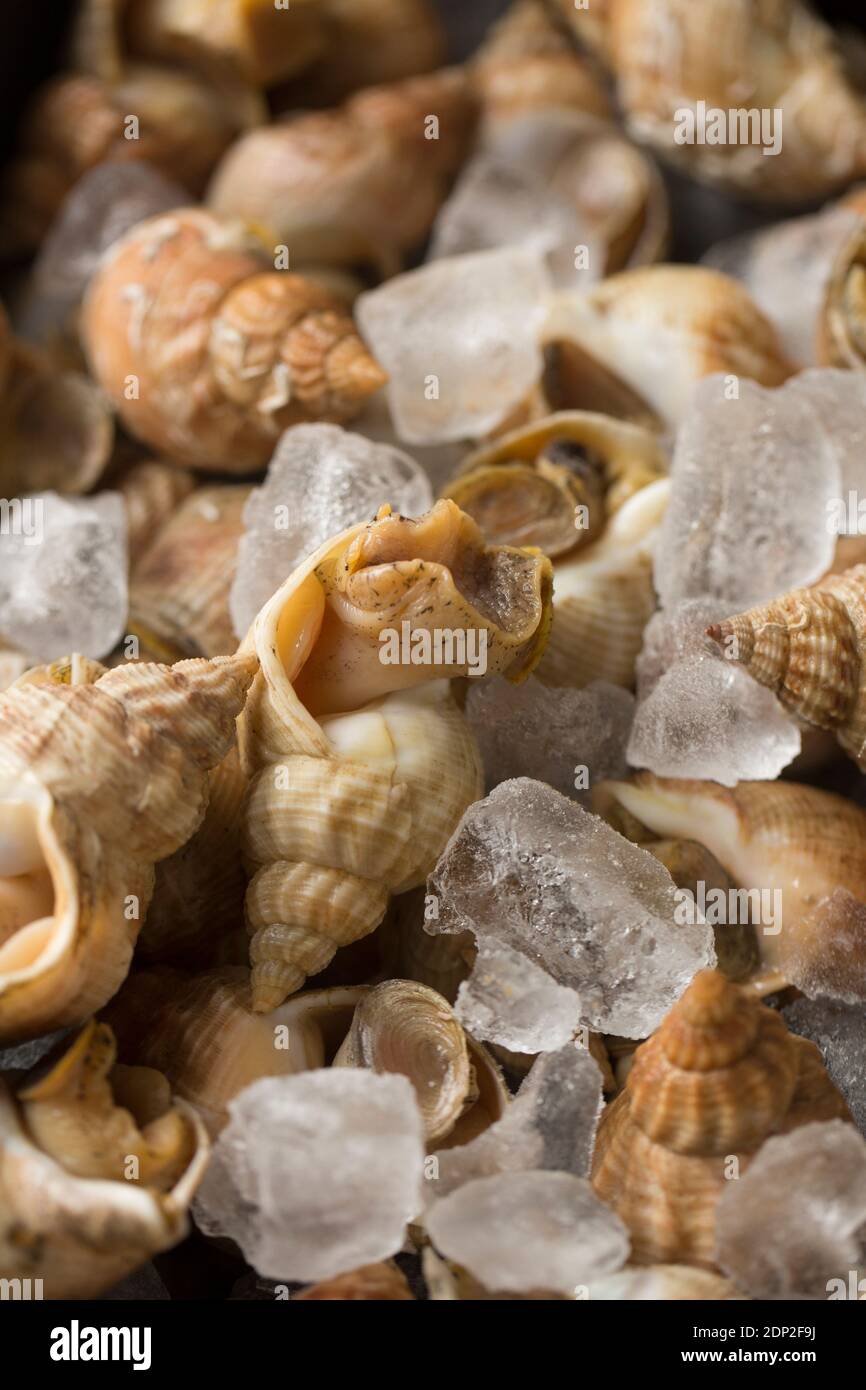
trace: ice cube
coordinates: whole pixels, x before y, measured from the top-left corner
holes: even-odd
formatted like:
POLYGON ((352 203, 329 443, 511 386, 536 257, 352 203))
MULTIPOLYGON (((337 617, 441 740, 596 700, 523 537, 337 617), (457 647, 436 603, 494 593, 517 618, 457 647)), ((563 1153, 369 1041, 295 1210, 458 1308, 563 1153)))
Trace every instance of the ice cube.
POLYGON ((592 786, 605 779, 627 775, 625 753, 635 705, 633 694, 622 688, 599 680, 580 690, 548 687, 532 676, 517 686, 500 677, 470 686, 465 710, 481 749, 488 791, 510 777, 532 776, 583 803, 588 801, 592 786))
POLYGON ((432 488, 423 470, 406 454, 390 445, 379 444, 329 423, 293 426, 281 436, 269 465, 265 483, 251 493, 244 510, 245 531, 239 543, 237 567, 230 595, 230 610, 237 637, 243 637, 261 607, 302 560, 329 539, 355 523, 373 519, 382 503, 389 502, 394 510, 410 516, 425 513, 433 503, 432 488))
POLYGON ((861 225, 859 216, 850 209, 831 206, 814 215, 796 218, 728 239, 713 246, 702 259, 702 263, 739 279, 777 329, 785 355, 795 364, 809 366, 815 362, 819 319, 835 254, 861 225))
POLYGON ((716 1209, 717 1264, 754 1299, 797 1297, 819 1299, 857 1297, 856 1287, 866 1255, 866 1144, 853 1126, 841 1120, 809 1124, 765 1142, 743 1176, 729 1183, 716 1209), (854 1294, 847 1292, 853 1282, 854 1294))
POLYGON ((434 1205, 426 1220, 430 1238, 441 1253, 463 1267, 489 1290, 508 1292, 546 1291, 570 1296, 582 1285, 619 1269, 628 1257, 629 1239, 620 1219, 599 1201, 587 1180, 561 1172, 506 1172, 468 1182, 434 1205))
POLYGON ((312 1281, 329 1277, 390 1256, 402 1247, 406 1223, 419 1212, 424 1151, 423 1126, 411 1082, 402 1076, 342 1067, 260 1080, 243 1090, 229 1105, 230 1121, 219 1137, 193 1210, 203 1232, 233 1238, 260 1275, 277 1280, 312 1281))
POLYGON ((468 1181, 504 1172, 539 1170, 564 1171, 579 1177, 588 1176, 597 1125, 603 1105, 601 1071, 585 1047, 572 1042, 537 1059, 503 1117, 467 1144, 437 1151, 428 1171, 427 1196, 437 1201, 468 1181))
POLYGON ((540 782, 522 778, 506 782, 466 811, 430 879, 428 891, 434 898, 424 929, 434 934, 473 931, 479 946, 504 944, 580 996, 582 1026, 639 1039, 653 1031, 699 969, 715 963, 712 929, 704 923, 682 927, 675 922, 676 888, 667 870, 649 853, 624 839, 605 822, 540 782))
POLYGON ((758 685, 732 660, 727 659, 706 635, 706 628, 724 616, 717 600, 688 600, 655 614, 645 629, 643 649, 637 663, 638 699, 626 755, 632 767, 648 768, 659 776, 710 779, 731 787, 741 780, 774 779, 800 752, 801 738, 798 728, 770 691, 758 685))
POLYGON ((37 662, 55 659, 73 650, 97 659, 109 653, 124 631, 127 612, 127 545, 125 507, 120 493, 106 492, 82 498, 63 497, 53 491, 13 499, 9 504, 9 524, 0 527, 0 630, 5 639, 37 662))
POLYGON ((525 399, 539 379, 543 365, 539 339, 551 280, 538 251, 507 248, 444 259, 398 276, 359 297, 355 307, 356 319, 373 353, 391 376, 387 391, 393 421, 400 437, 410 442, 433 443, 483 435, 500 423, 525 399))
POLYGON ((810 947, 808 938, 802 951, 789 949, 785 970, 789 982, 810 997, 826 996, 850 1005, 866 1005, 866 973, 863 966, 863 944, 866 939, 866 905, 844 888, 836 887, 831 894, 811 904, 810 917, 813 927, 808 937, 820 943, 820 951, 810 947))
POLYGON ((836 1000, 821 997, 814 999, 802 998, 782 1009, 783 1017, 791 1031, 812 1041, 819 1047, 831 1079, 843 1094, 860 1132, 866 1136, 866 1013, 861 1005, 855 1006, 843 1004, 836 1000))
POLYGON ((575 991, 559 984, 542 969, 534 965, 520 952, 501 942, 495 944, 488 941, 480 946, 471 974, 458 990, 455 1013, 464 1027, 476 1038, 495 1042, 515 1052, 537 1053, 561 1048, 580 1029, 581 999, 575 991))
POLYGON ((716 374, 697 384, 677 437, 672 466, 670 499, 657 544, 654 573, 656 588, 664 608, 690 598, 716 598, 734 613, 816 580, 831 567, 836 539, 823 523, 829 500, 839 496, 841 480, 837 458, 816 415, 802 395, 788 389, 767 390, 748 380, 738 380, 738 399, 727 399, 727 378, 716 374))
POLYGON ((833 368, 815 368, 800 373, 787 384, 785 390, 799 399, 814 412, 825 434, 825 438, 836 459, 840 472, 840 493, 833 498, 824 516, 832 534, 866 534, 866 382, 859 371, 833 368), (854 514, 850 516, 849 493, 854 493, 854 514), (862 519, 857 513, 859 502, 864 502, 862 519))

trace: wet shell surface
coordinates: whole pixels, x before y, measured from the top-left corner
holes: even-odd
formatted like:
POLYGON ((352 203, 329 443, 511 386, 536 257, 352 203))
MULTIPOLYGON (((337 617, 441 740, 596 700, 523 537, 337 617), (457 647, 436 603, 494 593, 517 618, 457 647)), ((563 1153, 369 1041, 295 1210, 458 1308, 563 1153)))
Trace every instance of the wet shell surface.
POLYGON ((773 327, 735 279, 704 267, 664 265, 622 271, 587 291, 560 291, 553 299, 543 335, 548 348, 547 390, 553 407, 603 411, 643 423, 678 426, 695 382, 707 375, 721 373, 751 378, 765 386, 778 386, 791 374, 773 327))
POLYGON ((744 667, 754 679, 771 690, 785 707, 809 724, 832 731, 845 752, 866 771, 866 565, 859 565, 841 573, 832 573, 809 589, 798 589, 711 627, 708 634, 718 642, 724 654, 744 667))
POLYGON ((114 1040, 107 1026, 90 1023, 60 1057, 17 1085, 11 1077, 0 1079, 0 1279, 42 1281, 42 1296, 49 1299, 95 1297, 155 1254, 172 1247, 188 1233, 188 1207, 206 1167, 210 1147, 203 1126, 188 1107, 172 1101, 166 1078, 145 1068, 114 1066, 114 1040))
POLYGON ((207 805, 208 773, 232 746, 235 722, 256 668, 255 656, 178 663, 175 667, 128 665, 100 675, 92 666, 66 671, 59 665, 18 682, 0 698, 0 1039, 18 1040, 83 1020, 109 999, 124 979, 153 888, 155 863, 183 845, 197 829, 207 805))
POLYGON ((782 1017, 716 971, 701 971, 656 1031, 637 1051, 622 1094, 607 1107, 600 1122, 591 1178, 597 1195, 617 1212, 630 1230, 632 1261, 639 1264, 678 1263, 713 1268, 716 1205, 728 1181, 741 1173, 765 1139, 817 1120, 850 1119, 844 1100, 828 1078, 817 1047, 788 1032, 782 1017))
POLYGON ((279 434, 291 424, 313 419, 345 420, 360 411, 365 400, 383 384, 386 377, 363 346, 340 300, 298 275, 269 269, 263 245, 237 225, 197 209, 183 209, 141 222, 113 246, 90 283, 82 310, 82 337, 90 368, 132 433, 172 461, 239 474, 252 472, 267 463, 279 434))
POLYGON ((521 678, 537 664, 549 624, 551 564, 534 551, 485 546, 477 526, 451 502, 443 501, 418 521, 395 516, 385 506, 374 523, 353 528, 326 544, 299 567, 262 609, 240 651, 257 654, 262 666, 238 733, 242 761, 251 778, 243 845, 253 876, 246 899, 256 1008, 271 1009, 329 963, 336 949, 368 933, 381 922, 390 896, 423 882, 467 805, 482 793, 480 761, 469 727, 449 691, 447 677, 468 674, 471 640, 483 645, 485 673, 521 678), (406 637, 428 648, 429 662, 413 663, 400 645, 406 637), (444 632, 464 634, 464 651, 441 644, 444 632))
MULTIPOLYGON (((866 967, 866 933, 861 929, 833 954, 833 937, 825 925, 829 897, 839 888, 866 903, 866 812, 850 801, 820 789, 789 782, 743 782, 729 789, 712 782, 663 778, 641 771, 629 782, 602 782, 595 793, 596 809, 625 834, 653 850, 653 841, 696 842, 713 857, 709 862, 692 862, 693 873, 711 887, 710 873, 721 868, 735 887, 750 894, 747 916, 743 893, 736 900, 738 922, 719 927, 722 936, 737 935, 731 959, 745 966, 750 985, 764 994, 788 985, 791 970, 802 971, 813 961, 820 961, 822 974, 842 988, 852 972, 861 975, 866 967), (764 897, 758 912, 758 896, 775 894, 779 897, 764 897)), ((677 866, 664 851, 660 856, 673 873, 677 866)))

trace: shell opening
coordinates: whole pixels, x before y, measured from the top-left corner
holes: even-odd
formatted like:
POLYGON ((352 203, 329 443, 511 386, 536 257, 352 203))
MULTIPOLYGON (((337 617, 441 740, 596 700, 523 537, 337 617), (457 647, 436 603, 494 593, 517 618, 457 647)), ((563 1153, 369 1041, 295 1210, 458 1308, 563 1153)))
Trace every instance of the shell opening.
POLYGON ((55 899, 53 879, 40 832, 40 808, 37 802, 26 797, 11 796, 0 801, 0 972, 19 971, 33 964, 46 947, 51 936, 55 899))

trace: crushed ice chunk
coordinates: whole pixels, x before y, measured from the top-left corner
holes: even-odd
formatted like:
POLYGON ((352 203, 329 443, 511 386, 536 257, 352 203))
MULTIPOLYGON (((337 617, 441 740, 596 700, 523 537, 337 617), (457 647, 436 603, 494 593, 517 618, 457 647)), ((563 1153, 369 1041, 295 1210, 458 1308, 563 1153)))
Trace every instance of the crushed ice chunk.
POLYGON ((424 1150, 423 1125, 411 1083, 403 1076, 342 1067, 260 1080, 247 1087, 229 1105, 230 1121, 218 1140, 193 1211, 204 1233, 232 1237, 257 1271, 267 1278, 302 1281, 323 1279, 390 1256, 402 1247, 406 1225, 419 1211, 424 1150))
POLYGON ((515 1052, 537 1053, 558 1049, 576 1034, 581 1025, 581 998, 575 991, 559 984, 520 952, 501 942, 485 941, 479 948, 470 977, 459 986, 455 1009, 456 1017, 476 1039, 492 1041, 515 1052))
POLYGON ((542 1291, 573 1295, 580 1286, 619 1269, 628 1257, 629 1239, 621 1220, 596 1197, 588 1181, 565 1172, 507 1172, 469 1181, 434 1205, 426 1219, 430 1238, 441 1253, 463 1267, 489 1290, 508 1292, 542 1291))
POLYGON ((599 680, 578 691, 567 687, 548 687, 534 677, 516 685, 498 677, 471 685, 465 710, 481 750, 488 791, 504 780, 520 776, 532 776, 583 803, 588 803, 592 786, 603 780, 627 775, 625 752, 634 710, 634 697, 628 690, 599 680))
POLYGON ((864 942, 866 938, 866 906, 843 887, 836 887, 830 895, 817 901, 809 910, 812 929, 806 938, 803 950, 790 949, 786 958, 785 972, 789 982, 810 997, 826 996, 844 1003, 866 1005, 866 973, 863 962, 864 942), (809 947, 810 938, 820 942, 820 951, 809 947))
POLYGON ((390 503, 394 511, 411 516, 423 514, 434 502, 431 486, 423 470, 408 455, 389 445, 376 443, 331 424, 305 424, 292 427, 280 437, 263 484, 252 492, 244 508, 245 531, 239 543, 237 566, 230 594, 230 610, 237 637, 242 638, 262 606, 300 563, 326 541, 356 523, 373 519, 382 503, 390 503))
POLYGON ((73 650, 96 659, 109 653, 123 633, 127 612, 127 540, 125 507, 120 493, 105 492, 82 498, 65 497, 53 492, 43 492, 12 500, 11 524, 0 529, 0 634, 36 662, 55 659, 73 650))
POLYGON ((782 1010, 785 1021, 791 1031, 814 1042, 820 1049, 829 1075, 844 1097, 860 1132, 866 1136, 866 1013, 862 1007, 843 1004, 836 1000, 821 997, 798 999, 782 1010))
POLYGON ((579 1177, 588 1176, 597 1126, 603 1105, 601 1071, 587 1049, 572 1042, 537 1059, 503 1117, 467 1144, 437 1151, 426 1187, 427 1196, 439 1201, 465 1182, 503 1172, 538 1170, 564 1171, 579 1177))
POLYGON ((787 393, 798 398, 812 410, 824 432, 826 441, 836 459, 840 472, 840 491, 826 506, 824 518, 832 535, 866 534, 866 381, 859 371, 836 368, 814 368, 797 374, 784 388, 787 393), (849 493, 854 493, 854 515, 849 504, 849 493), (864 504, 862 517, 857 513, 860 502, 864 504))
POLYGON ((537 780, 522 778, 506 782, 467 809, 428 882, 437 912, 425 921, 425 930, 433 934, 472 931, 479 946, 504 944, 550 975, 554 981, 579 993, 583 1027, 641 1039, 654 1030, 699 969, 715 963, 712 929, 703 922, 685 927, 675 923, 676 888, 667 870, 647 852, 628 841, 600 819, 537 780))
POLYGON ((708 626, 729 615, 717 601, 689 600, 654 615, 645 629, 643 649, 637 661, 638 701, 626 754, 631 767, 648 768, 658 776, 709 779, 730 787, 742 780, 774 779, 799 753, 802 739, 798 728, 769 690, 758 685, 736 662, 726 659, 705 634, 708 626))
POLYGON ((654 574, 656 588, 664 608, 690 598, 715 598, 736 613, 794 588, 814 583, 831 567, 836 539, 824 523, 828 500, 839 495, 841 470, 818 419, 802 395, 788 389, 767 390, 748 380, 738 381, 739 398, 726 399, 726 378, 717 374, 697 384, 678 434, 671 470, 671 494, 656 548, 654 574))
POLYGON ((742 1289, 756 1299, 795 1297, 822 1299, 857 1297, 857 1283, 866 1261, 866 1144, 853 1126, 841 1120, 808 1124, 765 1142, 743 1176, 727 1185, 716 1212, 717 1263, 742 1289))
POLYGON ((388 399, 397 434, 409 442, 433 443, 483 435, 503 421, 527 396, 540 377, 543 364, 539 338, 551 282, 539 252, 510 248, 448 258, 400 275, 359 297, 355 305, 356 320, 374 355, 389 374, 388 399))

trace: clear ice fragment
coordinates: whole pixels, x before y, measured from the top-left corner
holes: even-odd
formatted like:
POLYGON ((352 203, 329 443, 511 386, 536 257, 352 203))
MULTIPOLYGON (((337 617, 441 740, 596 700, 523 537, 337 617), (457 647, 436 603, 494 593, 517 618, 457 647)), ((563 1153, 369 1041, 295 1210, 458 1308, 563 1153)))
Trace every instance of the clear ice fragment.
POLYGON ((765 1142, 740 1179, 728 1183, 716 1210, 717 1264, 753 1299, 794 1297, 820 1299, 851 1297, 848 1291, 852 1276, 855 1290, 866 1259, 866 1144, 855 1128, 842 1120, 808 1124, 765 1142))
POLYGON ((575 991, 559 984, 522 954, 505 944, 486 941, 480 946, 469 978, 459 986, 455 1011, 460 1022, 476 1039, 493 1041, 515 1052, 545 1052, 559 1048, 575 1035, 581 1024, 581 998, 575 991))
POLYGON ((470 685, 465 711, 481 749, 488 791, 510 777, 532 776, 582 803, 588 802, 592 787, 602 780, 628 775, 625 753, 635 705, 633 694, 623 688, 599 680, 580 690, 547 686, 534 677, 516 685, 500 677, 470 685))
POLYGON ((355 307, 356 319, 374 355, 389 374, 387 394, 397 435, 412 443, 427 444, 483 435, 505 419, 527 397, 543 370, 539 337, 551 281, 538 251, 508 248, 448 258, 400 275, 359 297, 355 307))
POLYGON ((230 1122, 219 1138, 193 1210, 204 1233, 232 1237, 259 1274, 277 1280, 315 1281, 391 1256, 402 1247, 406 1223, 419 1212, 424 1151, 423 1125, 411 1083, 403 1076, 342 1067, 260 1080, 243 1090, 229 1105, 230 1122))
POLYGON ((437 916, 424 923, 430 933, 473 931, 479 947, 504 944, 580 996, 582 1027, 641 1039, 653 1031, 699 969, 715 963, 712 929, 704 923, 686 926, 676 924, 676 889, 668 872, 653 856, 625 839, 602 820, 542 783, 521 777, 501 784, 489 795, 468 808, 430 878, 427 892, 435 898, 437 916))
POLYGON ((730 787, 742 780, 774 779, 799 753, 802 739, 798 728, 770 691, 758 685, 741 667, 721 654, 706 634, 706 627, 731 614, 716 600, 687 600, 653 616, 644 632, 644 645, 637 662, 638 699, 627 750, 628 761, 633 767, 649 769, 658 776, 709 779, 730 787))
POLYGON ((239 543, 237 567, 230 595, 230 610, 236 634, 242 639, 263 604, 305 558, 329 539, 354 524, 373 519, 382 503, 390 503, 394 511, 413 516, 423 514, 433 503, 433 493, 424 471, 405 453, 389 445, 374 442, 329 423, 293 426, 280 437, 263 484, 251 493, 244 510, 245 531, 239 543))
POLYGON ((10 524, 0 529, 0 633, 9 643, 27 654, 35 662, 53 660, 74 650, 94 659, 109 653, 123 633, 127 612, 127 542, 125 509, 120 493, 106 492, 81 498, 64 497, 54 492, 42 492, 10 501, 10 524))
POLYGON ((427 1230, 439 1252, 463 1267, 488 1290, 507 1292, 543 1291, 572 1296, 578 1288, 621 1267, 629 1253, 629 1239, 621 1220, 598 1200, 587 1180, 562 1172, 506 1172, 468 1182, 434 1205, 427 1218, 427 1230))

